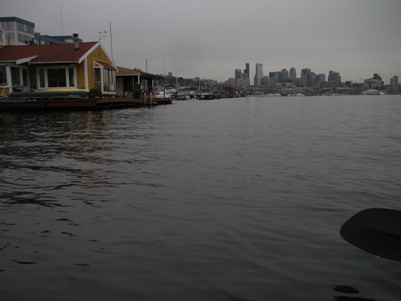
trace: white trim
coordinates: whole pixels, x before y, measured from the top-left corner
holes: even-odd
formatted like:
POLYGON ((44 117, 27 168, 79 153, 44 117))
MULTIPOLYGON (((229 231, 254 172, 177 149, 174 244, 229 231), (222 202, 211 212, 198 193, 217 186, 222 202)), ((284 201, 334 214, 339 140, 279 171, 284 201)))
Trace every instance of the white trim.
MULTIPOLYGON (((96 48, 100 46, 99 42, 98 42, 82 56, 81 57, 78 62, 78 64, 82 63, 83 61, 87 59, 87 58, 96 48)), ((106 55, 107 57, 107 54, 106 55)))
POLYGON ((95 68, 100 69, 101 85, 101 91, 103 95, 104 92, 104 79, 103 68, 104 70, 103 66, 99 67, 95 67, 95 68))
POLYGON ((56 65, 65 64, 63 65, 68 64, 78 64, 78 61, 54 61, 50 62, 33 62, 30 64, 35 65, 56 65))
POLYGON ((38 57, 38 55, 30 57, 29 57, 17 60, 16 60, 15 64, 16 62, 17 65, 22 64, 29 62, 38 57))
POLYGON ((10 92, 12 92, 12 79, 11 66, 6 66, 6 72, 7 84, 10 88, 10 92))
POLYGON ((89 88, 88 75, 88 61, 89 60, 85 59, 84 64, 84 77, 85 85, 85 89, 88 89, 89 88))

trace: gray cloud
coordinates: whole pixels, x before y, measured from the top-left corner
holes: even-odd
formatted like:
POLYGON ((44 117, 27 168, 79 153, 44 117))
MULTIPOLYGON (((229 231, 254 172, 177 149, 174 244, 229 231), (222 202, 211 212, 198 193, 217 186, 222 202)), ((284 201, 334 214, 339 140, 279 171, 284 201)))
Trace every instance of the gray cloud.
POLYGON ((330 70, 339 71, 344 81, 370 77, 375 73, 381 74, 386 82, 394 75, 401 75, 401 57, 399 53, 401 46, 401 21, 399 17, 401 9, 401 0, 339 0, 335 1, 321 0, 286 0, 280 1, 258 0, 243 1, 233 0, 160 0, 146 1, 118 0, 111 1, 95 0, 34 0, 2 0, 0 16, 15 16, 34 22, 37 30, 44 34, 57 35, 78 32, 85 41, 99 40, 99 31, 107 30, 108 34, 101 42, 106 51, 111 55, 110 34, 110 22, 112 27, 113 49, 114 60, 119 66, 145 68, 147 59, 149 72, 158 73, 177 71, 179 76, 208 78, 224 80, 234 75, 234 69, 243 67, 248 61, 251 65, 251 77, 253 77, 255 62, 264 63, 264 74, 293 66, 299 70, 307 67, 318 73, 326 73, 330 70))

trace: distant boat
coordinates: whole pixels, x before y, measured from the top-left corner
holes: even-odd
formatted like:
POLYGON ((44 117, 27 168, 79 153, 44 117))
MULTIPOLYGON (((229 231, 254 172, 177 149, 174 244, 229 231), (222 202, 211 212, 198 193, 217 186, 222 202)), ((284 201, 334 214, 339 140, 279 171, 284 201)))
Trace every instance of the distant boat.
POLYGON ((371 89, 361 92, 362 95, 384 95, 384 93, 382 92, 377 91, 379 90, 374 89, 371 89))
POLYGON ((179 90, 176 95, 175 99, 178 100, 189 100, 190 98, 190 97, 187 92, 180 90, 179 90))
POLYGON ((172 98, 172 94, 162 91, 160 92, 159 92, 154 96, 158 99, 166 99, 166 98, 170 99, 172 98))

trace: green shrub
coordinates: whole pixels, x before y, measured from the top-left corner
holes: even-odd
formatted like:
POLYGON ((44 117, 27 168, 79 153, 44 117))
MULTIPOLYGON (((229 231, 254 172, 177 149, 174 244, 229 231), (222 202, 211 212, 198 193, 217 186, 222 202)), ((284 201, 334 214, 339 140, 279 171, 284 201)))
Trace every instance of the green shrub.
POLYGON ((92 98, 101 98, 103 97, 102 93, 99 89, 93 88, 91 89, 90 89, 89 93, 89 97, 92 98))

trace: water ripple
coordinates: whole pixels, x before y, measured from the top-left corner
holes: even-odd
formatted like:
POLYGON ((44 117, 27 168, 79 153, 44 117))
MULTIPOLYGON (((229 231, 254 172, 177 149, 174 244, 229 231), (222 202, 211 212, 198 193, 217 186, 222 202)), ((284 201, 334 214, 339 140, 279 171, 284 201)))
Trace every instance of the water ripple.
POLYGON ((344 221, 360 210, 376 206, 400 209, 400 136, 398 126, 401 122, 399 97, 355 97, 258 98, 181 102, 149 109, 133 109, 96 112, 71 112, 1 113, 0 138, 0 288, 3 300, 234 300, 369 300, 392 301, 399 297, 400 265, 374 257, 351 246, 341 239, 338 231, 344 221))

